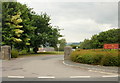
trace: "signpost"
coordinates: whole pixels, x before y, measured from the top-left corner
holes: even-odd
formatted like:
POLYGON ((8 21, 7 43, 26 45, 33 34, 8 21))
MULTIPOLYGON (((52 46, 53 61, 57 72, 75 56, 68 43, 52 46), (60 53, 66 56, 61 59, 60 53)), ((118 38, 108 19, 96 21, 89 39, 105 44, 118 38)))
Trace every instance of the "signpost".
POLYGON ((78 49, 78 47, 75 48, 78 49))
POLYGON ((58 51, 58 55, 59 53, 60 44, 57 44, 58 51))

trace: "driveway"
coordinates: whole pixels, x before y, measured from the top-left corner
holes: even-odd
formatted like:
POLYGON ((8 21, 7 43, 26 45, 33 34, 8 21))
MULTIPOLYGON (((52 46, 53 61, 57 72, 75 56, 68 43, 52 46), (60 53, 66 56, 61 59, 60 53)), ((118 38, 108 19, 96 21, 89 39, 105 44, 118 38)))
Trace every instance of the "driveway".
POLYGON ((107 72, 99 71, 93 71, 95 70, 85 68, 72 66, 66 65, 63 62, 63 55, 46 55, 42 56, 35 56, 19 58, 11 60, 3 60, 2 63, 3 66, 1 67, 3 68, 2 73, 3 81, 15 80, 20 81, 31 81, 36 80, 40 81, 49 80, 59 80, 63 81, 67 80, 72 81, 104 81, 118 81, 118 74, 116 73, 107 72))

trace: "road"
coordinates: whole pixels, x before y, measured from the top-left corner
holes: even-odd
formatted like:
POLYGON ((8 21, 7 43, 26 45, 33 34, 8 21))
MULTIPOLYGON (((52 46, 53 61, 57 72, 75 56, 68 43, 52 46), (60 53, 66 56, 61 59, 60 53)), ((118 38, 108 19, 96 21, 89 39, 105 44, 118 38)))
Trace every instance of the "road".
POLYGON ((118 74, 116 73, 103 72, 97 71, 93 71, 88 69, 75 67, 63 64, 63 55, 45 55, 43 56, 35 56, 19 58, 11 60, 3 60, 2 63, 3 67, 2 68, 2 73, 3 81, 52 81, 50 80, 55 81, 53 80, 60 81, 118 81, 118 74))

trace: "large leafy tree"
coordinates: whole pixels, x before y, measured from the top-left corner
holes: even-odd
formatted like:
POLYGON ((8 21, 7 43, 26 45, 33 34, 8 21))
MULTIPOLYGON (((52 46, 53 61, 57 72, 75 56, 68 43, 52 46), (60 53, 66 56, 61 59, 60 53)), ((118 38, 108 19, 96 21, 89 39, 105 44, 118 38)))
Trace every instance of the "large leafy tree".
POLYGON ((23 32, 25 32, 20 28, 23 28, 23 26, 19 25, 22 21, 21 17, 20 19, 20 14, 16 14, 18 15, 10 16, 12 17, 5 21, 7 22, 3 25, 6 27, 3 27, 3 40, 5 44, 10 44, 11 46, 16 44, 17 43, 18 44, 23 41, 22 40, 20 37, 23 32))
POLYGON ((52 27, 49 22, 50 22, 50 18, 46 13, 39 15, 34 15, 32 16, 33 22, 33 26, 36 27, 36 28, 32 36, 31 35, 31 39, 30 43, 31 41, 31 46, 35 48, 33 49, 36 54, 39 46, 40 48, 41 45, 45 46, 49 46, 56 47, 56 45, 58 42, 58 38, 62 36, 63 35, 60 35, 59 31, 60 29, 55 27, 54 29, 53 25, 52 27))
POLYGON ((103 48, 103 45, 107 43, 109 44, 110 43, 120 43, 120 38, 119 40, 120 35, 119 32, 120 34, 120 29, 110 29, 110 30, 102 32, 101 32, 97 35, 93 35, 91 39, 89 40, 84 40, 83 44, 82 42, 80 46, 81 48, 92 49, 99 48, 103 48))
POLYGON ((37 51, 38 47, 42 45, 45 46, 51 46, 56 47, 56 45, 58 42, 58 38, 62 36, 59 32, 61 30, 57 27, 54 27, 49 24, 51 23, 49 23, 51 19, 50 18, 46 13, 44 13, 40 15, 36 14, 33 10, 32 12, 32 8, 28 8, 27 6, 17 2, 4 2, 2 6, 3 10, 2 23, 3 28, 2 33, 3 45, 10 45, 15 47, 13 48, 22 49, 27 48, 29 52, 30 48, 34 48, 34 52, 37 53, 37 51))
POLYGON ((2 37, 3 45, 6 44, 4 45, 9 45, 13 46, 18 49, 22 49, 28 46, 29 44, 30 46, 29 40, 30 40, 29 36, 31 33, 35 28, 31 25, 30 20, 31 22, 31 11, 32 13, 31 9, 30 9, 25 5, 23 5, 17 2, 3 2, 2 7, 2 37))

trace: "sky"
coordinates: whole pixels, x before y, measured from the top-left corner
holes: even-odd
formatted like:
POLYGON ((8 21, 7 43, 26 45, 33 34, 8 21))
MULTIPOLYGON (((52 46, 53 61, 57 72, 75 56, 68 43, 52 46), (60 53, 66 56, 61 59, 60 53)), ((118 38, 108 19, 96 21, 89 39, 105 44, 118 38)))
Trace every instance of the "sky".
POLYGON ((53 2, 55 1, 50 2, 46 1, 47 2, 36 0, 16 0, 21 3, 29 5, 27 6, 34 9, 33 10, 38 14, 41 14, 41 12, 45 13, 46 11, 47 15, 49 15, 51 19, 50 23, 54 26, 59 26, 60 29, 64 29, 59 32, 65 37, 61 37, 64 38, 65 38, 67 42, 81 42, 85 40, 83 39, 90 39, 92 36, 93 35, 100 33, 100 32, 108 30, 113 28, 117 28, 118 26, 118 4, 117 2, 113 2, 113 0, 104 0, 107 2, 95 2, 97 1, 91 2, 89 0, 89 2, 85 0, 85 2, 79 1, 69 1, 53 2))

